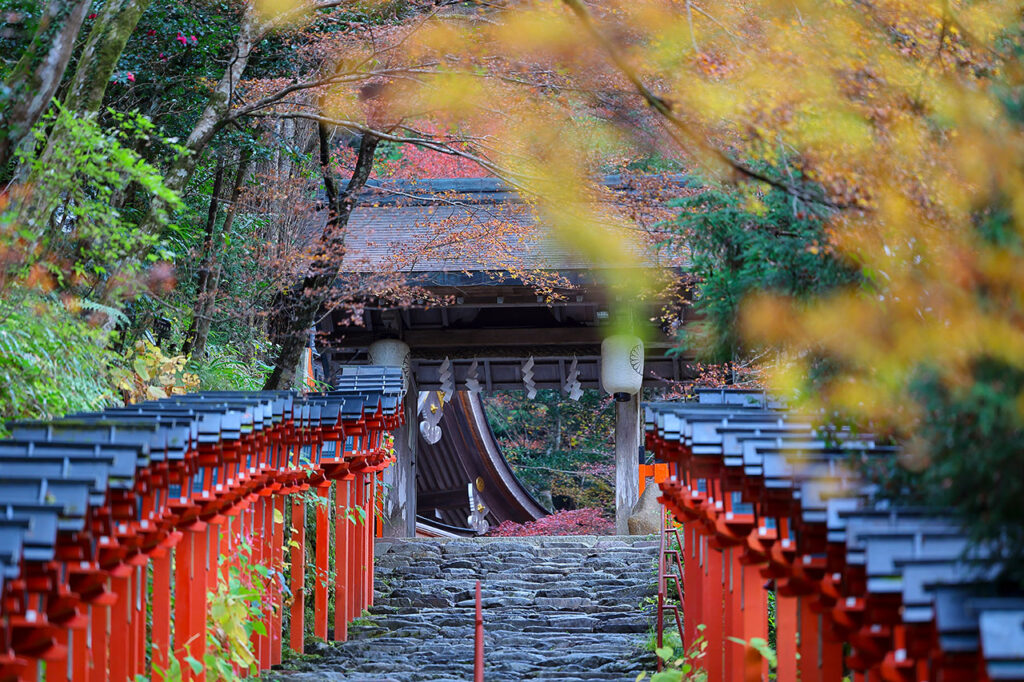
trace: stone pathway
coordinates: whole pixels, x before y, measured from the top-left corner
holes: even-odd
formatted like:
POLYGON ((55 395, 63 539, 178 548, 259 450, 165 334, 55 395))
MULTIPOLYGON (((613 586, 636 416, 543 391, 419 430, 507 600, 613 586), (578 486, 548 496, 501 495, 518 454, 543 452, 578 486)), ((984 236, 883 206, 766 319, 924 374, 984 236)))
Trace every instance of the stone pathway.
POLYGON ((643 650, 655 618, 652 596, 656 595, 657 543, 647 538, 589 536, 457 539, 421 539, 377 544, 377 597, 371 618, 350 630, 350 641, 342 644, 312 644, 307 650, 322 657, 317 662, 292 663, 292 669, 275 671, 274 677, 286 681, 406 682, 471 680, 474 651, 474 580, 483 580, 486 680, 558 680, 565 682, 604 680, 632 682, 642 670, 654 671, 654 656, 643 650))

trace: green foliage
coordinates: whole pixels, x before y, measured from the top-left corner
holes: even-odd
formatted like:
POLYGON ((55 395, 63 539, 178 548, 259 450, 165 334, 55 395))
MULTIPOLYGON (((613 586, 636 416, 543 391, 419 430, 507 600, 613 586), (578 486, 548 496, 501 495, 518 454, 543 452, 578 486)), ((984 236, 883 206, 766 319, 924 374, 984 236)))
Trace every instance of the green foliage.
POLYGON ((937 373, 923 370, 911 388, 924 414, 920 425, 901 456, 899 469, 894 463, 875 475, 887 483, 887 492, 903 501, 954 509, 963 520, 974 542, 1005 561, 1006 576, 1024 585, 1024 479, 1019 475, 1024 469, 1024 453, 1019 446, 1024 440, 1024 371, 999 360, 989 358, 975 361, 966 371, 962 382, 952 385, 942 380, 937 373))
POLYGON ((614 412, 610 398, 595 390, 585 390, 579 401, 572 401, 555 390, 540 390, 532 401, 522 392, 499 392, 484 399, 488 421, 505 456, 524 485, 540 500, 552 496, 556 510, 592 507, 614 512, 613 432, 614 428, 614 412))
MULTIPOLYGON (((40 151, 19 153, 19 161, 24 165, 29 191, 0 218, 0 246, 21 251, 25 256, 14 263, 13 277, 23 279, 33 274, 33 265, 45 268, 56 287, 67 288, 74 281, 91 282, 116 276, 122 278, 139 270, 144 261, 155 261, 170 256, 159 249, 157 237, 140 229, 138 222, 118 208, 118 197, 132 187, 149 197, 158 198, 173 208, 181 205, 177 195, 166 187, 161 172, 143 158, 134 147, 167 144, 155 131, 152 121, 136 113, 108 112, 113 124, 108 130, 101 128, 95 116, 83 116, 67 111, 56 103, 33 132, 40 151), (47 134, 50 128, 59 129, 62 134, 47 134)), ((157 221, 167 225, 170 217, 162 212, 157 221)))
POLYGON ((250 552, 243 546, 239 564, 230 566, 228 581, 219 580, 217 590, 209 595, 207 623, 207 653, 204 658, 205 668, 209 679, 232 681, 246 679, 257 672, 258 661, 252 646, 251 638, 254 633, 267 635, 266 629, 261 619, 265 608, 262 597, 268 590, 270 581, 277 579, 266 566, 250 563, 250 552), (236 668, 241 671, 241 675, 235 672, 236 668))
POLYGON ((0 301, 0 419, 52 418, 73 412, 94 409, 117 402, 117 393, 108 373, 118 357, 106 348, 108 333, 79 316, 71 314, 55 295, 40 295, 15 289, 0 301))
MULTIPOLYGON (((708 643, 702 633, 706 627, 702 624, 697 626, 698 635, 688 648, 684 648, 679 633, 675 630, 668 630, 663 633, 663 645, 658 647, 656 641, 656 636, 652 636, 647 643, 647 648, 658 656, 662 664, 662 670, 650 675, 651 682, 705 682, 708 674, 700 666, 700 661, 706 654, 708 643)), ((636 682, 640 682, 648 678, 648 673, 642 672, 636 678, 636 682)))
POLYGON ((207 344, 205 358, 193 358, 188 368, 199 377, 200 390, 260 390, 272 367, 261 361, 256 357, 247 357, 237 346, 231 345, 207 344))
POLYGON ((859 277, 855 268, 832 251, 825 229, 825 215, 820 207, 806 204, 777 188, 771 188, 755 196, 746 196, 730 188, 711 186, 699 193, 671 203, 682 210, 672 224, 691 256, 687 271, 695 280, 694 309, 704 317, 704 322, 689 324, 687 331, 694 337, 684 340, 710 362, 732 361, 738 349, 737 316, 744 298, 755 292, 766 291, 802 299, 856 283, 859 277))
POLYGON ((776 653, 772 645, 766 640, 762 638, 752 638, 748 641, 735 637, 726 637, 727 640, 744 647, 749 647, 757 651, 763 659, 767 660, 770 667, 777 668, 777 658, 776 653))

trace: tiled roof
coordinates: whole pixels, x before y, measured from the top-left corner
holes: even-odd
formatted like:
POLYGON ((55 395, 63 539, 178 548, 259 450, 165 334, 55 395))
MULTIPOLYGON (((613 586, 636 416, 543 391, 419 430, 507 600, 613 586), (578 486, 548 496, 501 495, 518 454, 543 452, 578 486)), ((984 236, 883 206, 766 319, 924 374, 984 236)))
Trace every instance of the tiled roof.
MULTIPOLYGON (((385 268, 416 273, 433 272, 532 270, 570 271, 598 267, 617 266, 623 263, 589 263, 575 250, 553 238, 539 222, 533 209, 499 180, 487 178, 439 180, 378 182, 363 194, 348 223, 343 270, 367 272, 385 268)), ((644 243, 646 235, 638 232, 631 260, 644 259, 649 266, 655 264, 644 243)), ((604 185, 623 195, 633 192, 627 181, 619 176, 607 176, 604 185)), ((326 211, 319 211, 315 229, 321 230, 326 220, 326 211)), ((680 187, 686 186, 687 178, 672 178, 671 182, 680 187)))

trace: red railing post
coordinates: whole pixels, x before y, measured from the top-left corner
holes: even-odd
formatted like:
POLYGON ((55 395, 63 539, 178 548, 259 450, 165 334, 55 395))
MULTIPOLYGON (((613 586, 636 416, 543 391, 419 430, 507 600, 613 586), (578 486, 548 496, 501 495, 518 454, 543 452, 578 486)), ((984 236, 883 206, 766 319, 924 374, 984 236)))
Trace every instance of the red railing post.
POLYGON ((146 676, 147 618, 149 608, 147 590, 147 579, 150 561, 149 563, 148 556, 146 561, 143 565, 136 568, 134 603, 133 617, 137 636, 135 652, 135 665, 132 680, 136 674, 146 676))
POLYGON ((74 629, 71 634, 72 644, 72 679, 76 681, 84 681, 88 679, 89 673, 89 662, 90 656, 88 640, 89 638, 89 626, 74 629))
POLYGON ((484 678, 484 632, 482 612, 481 581, 477 579, 475 590, 475 646, 474 669, 474 682, 483 682, 484 678))
POLYGON ((292 600, 290 620, 290 648, 299 653, 304 653, 304 614, 305 610, 304 587, 305 565, 305 503, 302 495, 293 495, 292 500, 291 519, 291 539, 295 542, 291 547, 291 582, 292 600))
POLYGON ((820 654, 819 639, 821 635, 818 615, 810 609, 810 597, 799 597, 799 652, 800 656, 799 667, 801 682, 821 682, 820 654))
MULTIPOLYGON (((365 588, 367 573, 366 563, 367 557, 366 535, 367 523, 366 515, 360 519, 356 511, 355 519, 356 523, 354 527, 355 545, 352 549, 352 560, 355 567, 355 581, 352 586, 352 618, 356 619, 364 606, 365 588)), ((366 511, 366 481, 367 477, 365 473, 357 473, 352 483, 355 489, 355 499, 352 504, 354 508, 366 511)))
POLYGON ((374 502, 373 493, 375 472, 371 472, 363 476, 361 487, 363 491, 363 507, 365 514, 361 530, 364 545, 362 579, 363 592, 362 609, 368 608, 372 604, 373 598, 373 578, 374 534, 373 530, 374 518, 374 502))
MULTIPOLYGON (((329 577, 329 508, 327 504, 330 482, 325 482, 318 485, 317 492, 323 500, 318 503, 316 513, 315 577, 314 582, 314 635, 321 639, 327 639, 328 613, 328 592, 327 588, 329 577)), ((335 609, 339 608, 336 602, 335 609)))
POLYGON ((797 597, 790 597, 782 596, 776 589, 776 620, 777 680, 784 680, 789 679, 796 680, 798 676, 797 670, 798 652, 797 647, 798 625, 797 621, 798 603, 797 597))
POLYGON ((348 607, 348 568, 347 564, 350 554, 349 544, 348 540, 350 523, 347 518, 347 508, 349 504, 349 481, 340 479, 336 481, 335 508, 335 590, 334 637, 335 641, 347 641, 348 607))
POLYGON ((130 653, 132 644, 129 627, 129 617, 131 605, 131 582, 129 576, 113 576, 111 582, 113 591, 117 596, 117 601, 111 606, 110 619, 110 631, 108 643, 108 653, 109 677, 112 682, 127 682, 130 668, 130 653))
POLYGON ((710 547, 705 538, 705 571, 703 575, 704 581, 704 607, 703 612, 706 628, 704 634, 707 641, 707 664, 708 682, 726 682, 723 673, 724 654, 723 615, 724 556, 721 551, 710 547))
POLYGON ((739 611, 740 603, 739 595, 740 587, 738 569, 738 552, 736 548, 731 547, 723 550, 723 630, 724 680, 737 680, 742 678, 742 674, 745 650, 744 646, 728 639, 728 637, 742 637, 741 625, 743 617, 739 611))
POLYGON ((106 619, 110 610, 110 606, 94 604, 88 608, 91 612, 91 621, 89 625, 89 632, 91 641, 89 649, 92 655, 91 664, 89 668, 89 682, 106 682, 106 632, 106 619))
MULTIPOLYGON (((191 658, 201 662, 205 661, 207 628, 206 624, 208 605, 206 586, 206 575, 208 566, 209 544, 209 531, 206 523, 197 521, 189 533, 193 538, 192 560, 193 564, 192 573, 194 585, 190 593, 191 598, 189 615, 191 622, 191 630, 194 636, 190 644, 191 658)), ((205 669, 189 677, 197 682, 205 682, 205 669)))
POLYGON ((157 679, 158 674, 163 678, 162 672, 168 668, 169 660, 171 613, 171 548, 161 548, 154 554, 153 563, 153 605, 151 664, 153 671, 153 678, 157 679))
POLYGON ((273 572, 272 580, 273 594, 270 635, 271 639, 271 651, 270 662, 272 666, 282 663, 283 607, 283 587, 282 580, 283 576, 284 542, 284 512, 285 500, 283 495, 274 495, 271 499, 273 504, 272 509, 274 515, 272 540, 273 572))
POLYGON ((706 554, 703 546, 703 539, 697 531, 695 522, 691 521, 683 523, 683 550, 686 556, 683 566, 683 609, 685 617, 683 639, 684 646, 688 648, 693 644, 697 637, 696 625, 706 622, 702 610, 703 589, 702 580, 704 563, 706 562, 706 554))
POLYGON ((741 567, 742 577, 741 589, 742 613, 742 633, 740 637, 748 643, 745 660, 745 678, 749 681, 753 675, 755 680, 760 680, 762 671, 761 657, 757 650, 750 646, 750 641, 754 638, 768 639, 767 624, 767 594, 763 587, 759 568, 752 564, 746 564, 741 567))
POLYGON ((357 525, 358 519, 354 513, 354 507, 358 506, 358 485, 359 477, 357 473, 354 478, 345 483, 349 487, 348 498, 348 510, 352 517, 346 524, 348 543, 347 547, 348 551, 344 564, 347 570, 346 585, 346 620, 350 621, 359 615, 359 591, 358 587, 359 575, 359 534, 357 525))
POLYGON ((269 494, 260 498, 263 514, 263 530, 260 535, 263 548, 262 564, 269 570, 267 583, 263 598, 263 626, 266 630, 266 636, 260 636, 259 662, 261 670, 269 670, 272 663, 273 611, 274 596, 273 557, 273 499, 269 494))
MULTIPOLYGON (((658 574, 658 580, 656 632, 656 642, 658 649, 664 645, 664 613, 665 591, 665 559, 666 541, 664 509, 661 518, 659 533, 658 574)), ((662 660, 659 655, 657 658, 657 670, 660 672, 663 666, 662 660)), ((643 483, 643 477, 641 477, 641 483, 643 483)))
POLYGON ((47 682, 65 682, 69 679, 68 670, 70 649, 68 648, 70 644, 70 631, 66 628, 60 628, 56 636, 57 645, 65 648, 65 653, 59 657, 47 662, 46 677, 47 682))

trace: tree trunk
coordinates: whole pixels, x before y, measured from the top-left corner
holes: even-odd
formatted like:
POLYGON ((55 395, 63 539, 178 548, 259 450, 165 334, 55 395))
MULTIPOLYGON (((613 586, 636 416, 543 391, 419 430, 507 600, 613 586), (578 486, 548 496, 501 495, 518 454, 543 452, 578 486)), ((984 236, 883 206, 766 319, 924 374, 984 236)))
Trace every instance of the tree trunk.
POLYGON ((135 29, 141 16, 152 0, 107 0, 101 9, 80 56, 75 72, 64 100, 65 107, 72 111, 91 112, 99 111, 109 82, 127 41, 135 29))
POLYGON ((219 256, 222 242, 221 235, 228 234, 232 228, 249 166, 252 151, 244 148, 239 155, 239 161, 234 180, 224 222, 211 245, 210 263, 217 261, 211 277, 207 269, 206 293, 197 298, 197 313, 193 321, 198 320, 192 352, 195 357, 203 357, 209 333, 219 288, 219 283, 223 264, 214 256, 219 256))
POLYGON ((189 356, 193 351, 200 320, 205 307, 211 281, 214 256, 216 246, 215 242, 219 235, 216 230, 216 221, 219 210, 223 180, 225 161, 222 155, 217 162, 205 230, 205 234, 198 276, 196 297, 194 307, 194 314, 182 348, 182 355, 189 356))
POLYGON ((68 65, 78 33, 90 4, 90 0, 50 0, 29 47, 5 82, 8 92, 0 105, 0 168, 5 168, 11 160, 18 145, 22 142, 50 104, 68 65))
POLYGON ((299 287, 282 292, 278 297, 270 322, 271 340, 280 347, 273 371, 263 387, 268 390, 290 388, 293 384, 296 368, 308 339, 309 330, 314 325, 318 312, 328 300, 344 252, 345 230, 359 193, 369 179, 379 138, 365 134, 361 140, 355 168, 344 191, 340 192, 330 169, 330 129, 321 123, 318 128, 320 148, 320 160, 329 207, 329 216, 307 274, 299 287))

